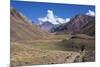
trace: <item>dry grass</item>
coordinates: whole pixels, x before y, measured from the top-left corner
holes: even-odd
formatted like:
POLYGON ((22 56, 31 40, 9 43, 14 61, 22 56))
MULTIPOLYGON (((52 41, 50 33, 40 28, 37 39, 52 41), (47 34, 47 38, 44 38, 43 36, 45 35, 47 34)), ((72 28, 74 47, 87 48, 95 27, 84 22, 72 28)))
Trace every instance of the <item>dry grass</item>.
POLYGON ((66 50, 69 51, 79 51, 77 52, 81 51, 82 46, 84 45, 85 46, 84 50, 85 48, 85 56, 83 58, 82 62, 94 62, 95 60, 95 39, 91 38, 93 39, 88 38, 90 39, 86 38, 76 38, 78 37, 67 40, 66 39, 62 41, 60 46, 66 47, 66 50))
POLYGON ((85 39, 76 38, 67 40, 66 39, 62 41, 61 45, 67 48, 80 49, 82 45, 85 45, 85 49, 88 50, 95 50, 95 40, 94 39, 90 40, 92 39, 85 39))
POLYGON ((32 48, 32 44, 31 47, 29 44, 27 45, 19 43, 12 43, 11 46, 11 65, 18 66, 26 65, 30 65, 45 64, 53 64, 64 63, 68 63, 73 62, 76 56, 80 54, 78 52, 68 51, 61 51, 61 49, 57 49, 56 51, 57 46, 56 48, 54 45, 50 46, 49 45, 49 49, 47 46, 44 48, 42 48, 43 46, 38 45, 38 47, 35 45, 34 44, 32 48), (52 46, 54 48, 55 47, 55 50, 52 50, 52 46))
MULTIPOLYGON (((57 35, 55 36, 50 37, 46 40, 39 40, 23 41, 15 42, 11 42, 11 65, 14 66, 32 65, 48 64, 52 64, 65 63, 71 63, 76 61, 77 60, 78 62, 77 58, 78 57, 80 57, 80 47, 81 45, 85 45, 86 47, 87 52, 85 58, 84 56, 85 61, 91 61, 91 58, 89 57, 92 57, 92 61, 96 60, 95 59, 95 57, 93 55, 95 55, 95 40, 93 39, 76 38, 69 39, 71 38, 68 39, 70 40, 66 40, 66 37, 72 37, 69 35, 70 36, 61 35, 57 35), (93 53, 94 51, 94 54, 93 53)), ((78 58, 79 59, 81 58, 78 58)))

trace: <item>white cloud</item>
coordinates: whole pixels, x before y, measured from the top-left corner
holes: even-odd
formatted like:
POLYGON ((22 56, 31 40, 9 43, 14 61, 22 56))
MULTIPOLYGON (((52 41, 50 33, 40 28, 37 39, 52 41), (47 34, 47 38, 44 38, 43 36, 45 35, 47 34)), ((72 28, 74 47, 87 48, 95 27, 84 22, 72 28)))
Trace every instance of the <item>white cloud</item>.
POLYGON ((66 22, 69 22, 70 20, 70 18, 66 18, 66 22))
POLYGON ((61 24, 61 23, 65 23, 65 20, 61 18, 56 18, 57 22, 61 24))
MULTIPOLYGON (((40 23, 46 22, 47 21, 52 23, 53 24, 66 23, 66 19, 65 19, 58 17, 55 15, 54 14, 52 10, 47 10, 47 15, 45 17, 39 18, 38 19, 40 23)), ((68 22, 68 19, 67 20, 68 22)))
POLYGON ((91 10, 87 10, 89 11, 85 14, 91 16, 95 16, 95 12, 91 10))
POLYGON ((47 21, 47 17, 42 17, 44 18, 38 18, 39 21, 43 22, 47 21))

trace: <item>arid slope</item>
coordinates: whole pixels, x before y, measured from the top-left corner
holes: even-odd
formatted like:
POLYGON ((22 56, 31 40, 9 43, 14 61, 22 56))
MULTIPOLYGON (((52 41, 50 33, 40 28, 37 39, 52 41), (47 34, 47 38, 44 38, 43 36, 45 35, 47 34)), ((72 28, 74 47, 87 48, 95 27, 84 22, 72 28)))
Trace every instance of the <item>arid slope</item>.
POLYGON ((32 22, 27 19, 23 14, 17 11, 13 8, 11 8, 11 16, 10 17, 11 21, 10 25, 11 23, 11 29, 10 27, 11 33, 11 41, 17 41, 30 40, 34 40, 46 38, 48 35, 48 33, 41 30, 40 27, 37 26, 32 24, 32 22))

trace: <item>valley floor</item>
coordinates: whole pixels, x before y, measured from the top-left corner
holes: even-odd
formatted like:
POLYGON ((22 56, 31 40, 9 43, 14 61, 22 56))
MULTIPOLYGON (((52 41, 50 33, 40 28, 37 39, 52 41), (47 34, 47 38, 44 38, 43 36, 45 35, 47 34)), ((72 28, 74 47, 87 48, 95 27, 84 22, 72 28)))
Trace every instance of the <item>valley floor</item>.
MULTIPOLYGON (((34 65, 49 64, 54 64, 69 63, 78 62, 82 62, 83 57, 82 56, 79 50, 77 52, 77 50, 75 51, 67 48, 66 46, 62 45, 61 41, 67 37, 65 36, 66 37, 62 36, 64 37, 57 35, 60 37, 56 37, 44 40, 41 40, 27 41, 11 42, 11 65, 12 67, 15 66, 21 66, 34 65)), ((70 41, 71 41, 69 37, 68 37, 70 41)), ((73 47, 72 49, 74 49, 73 47)))

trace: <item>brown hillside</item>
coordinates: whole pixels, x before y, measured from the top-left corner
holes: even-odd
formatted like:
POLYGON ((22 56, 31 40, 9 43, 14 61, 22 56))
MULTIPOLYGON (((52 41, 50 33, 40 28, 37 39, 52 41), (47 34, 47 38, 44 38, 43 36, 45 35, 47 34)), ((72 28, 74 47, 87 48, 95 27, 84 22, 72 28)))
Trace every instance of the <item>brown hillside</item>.
POLYGON ((11 8, 11 13, 9 14, 11 14, 10 18, 11 22, 10 21, 11 29, 10 27, 11 32, 10 30, 11 34, 11 41, 17 41, 30 40, 34 40, 46 38, 48 35, 48 33, 40 30, 40 27, 37 26, 32 24, 31 21, 30 21, 21 13, 17 11, 13 8, 11 8))

